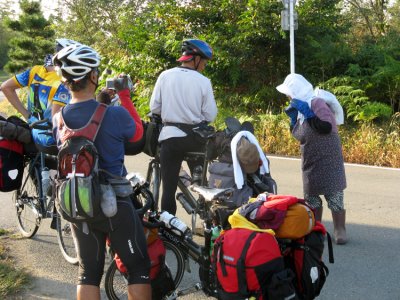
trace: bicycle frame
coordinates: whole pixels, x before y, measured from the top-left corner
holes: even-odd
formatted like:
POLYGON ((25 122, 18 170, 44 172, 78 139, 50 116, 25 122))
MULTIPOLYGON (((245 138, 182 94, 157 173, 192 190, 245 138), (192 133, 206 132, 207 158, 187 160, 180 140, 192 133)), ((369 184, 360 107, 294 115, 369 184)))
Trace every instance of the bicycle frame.
MULTIPOLYGON (((192 216, 191 226, 192 232, 195 227, 197 217, 197 213, 203 221, 206 217, 207 213, 205 209, 204 199, 202 199, 201 195, 197 197, 189 190, 180 177, 178 177, 178 187, 184 196, 186 201, 184 203, 178 199, 179 195, 177 193, 177 198, 187 213, 192 216)), ((146 177, 146 181, 150 183, 150 189, 153 194, 156 209, 159 209, 159 204, 161 180, 161 176, 160 169, 161 167, 159 153, 161 147, 158 147, 156 155, 151 159, 149 163, 146 177)), ((188 152, 184 157, 184 161, 198 160, 199 158, 203 158, 202 175, 200 185, 206 187, 207 183, 208 166, 210 162, 208 159, 208 147, 210 139, 207 137, 204 151, 200 152, 188 152)))
MULTIPOLYGON (((164 227, 159 227, 159 233, 163 239, 165 239, 174 244, 181 252, 189 257, 199 265, 199 273, 200 283, 196 283, 192 286, 181 290, 176 290, 174 294, 167 299, 175 299, 175 297, 186 295, 198 290, 201 288, 206 295, 216 297, 216 287, 215 287, 213 271, 211 268, 210 254, 211 248, 212 224, 211 219, 204 220, 204 246, 198 244, 193 240, 191 235, 179 236, 171 229, 164 227)), ((159 222, 156 217, 158 213, 154 212, 149 215, 149 222, 159 222)), ((188 260, 186 260, 186 264, 188 264, 188 260)))
POLYGON ((34 156, 30 156, 26 157, 26 164, 29 164, 29 168, 28 171, 29 175, 25 177, 23 184, 22 182, 21 190, 25 187, 30 176, 35 182, 36 180, 35 184, 38 189, 38 194, 39 208, 37 205, 33 206, 37 209, 38 207, 40 211, 37 211, 37 217, 41 219, 46 218, 47 214, 45 214, 48 206, 46 202, 47 198, 44 194, 42 188, 42 179, 40 173, 44 165, 44 154, 39 152, 34 156), (36 169, 38 171, 33 171, 36 169))

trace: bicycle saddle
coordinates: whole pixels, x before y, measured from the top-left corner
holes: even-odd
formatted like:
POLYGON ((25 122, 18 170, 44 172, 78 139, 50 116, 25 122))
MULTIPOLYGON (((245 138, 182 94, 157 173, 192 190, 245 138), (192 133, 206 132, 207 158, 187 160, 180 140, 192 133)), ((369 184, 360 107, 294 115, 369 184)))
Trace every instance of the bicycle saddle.
POLYGON ((227 117, 225 120, 226 129, 225 130, 226 135, 232 137, 237 133, 239 132, 241 127, 241 123, 235 118, 233 117, 227 117))
POLYGON ((219 200, 217 199, 229 197, 233 193, 234 189, 232 188, 218 189, 220 188, 211 188, 202 186, 192 185, 191 190, 198 193, 204 197, 206 201, 219 200))

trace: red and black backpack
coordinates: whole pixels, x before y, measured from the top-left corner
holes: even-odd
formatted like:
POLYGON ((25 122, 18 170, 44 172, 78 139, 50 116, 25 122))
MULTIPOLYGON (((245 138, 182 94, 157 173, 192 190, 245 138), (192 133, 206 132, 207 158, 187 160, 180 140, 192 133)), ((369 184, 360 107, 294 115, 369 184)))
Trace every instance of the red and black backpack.
POLYGON ((311 232, 302 238, 295 240, 278 240, 285 262, 285 266, 293 270, 296 276, 294 282, 294 284, 298 297, 303 300, 311 300, 316 298, 320 293, 325 283, 326 279, 329 274, 329 271, 322 259, 325 237, 327 237, 329 254, 329 262, 334 263, 332 244, 330 236, 323 224, 317 221, 311 232))
POLYGON ((100 185, 102 177, 98 165, 99 157, 94 142, 107 108, 105 104, 99 104, 88 123, 84 127, 77 129, 71 129, 66 125, 62 115, 63 110, 56 114, 53 123, 57 125, 57 138, 61 143, 58 155, 57 178, 56 188, 57 192, 56 203, 57 209, 66 220, 74 223, 85 222, 94 222, 105 218, 100 205, 101 197, 100 185))

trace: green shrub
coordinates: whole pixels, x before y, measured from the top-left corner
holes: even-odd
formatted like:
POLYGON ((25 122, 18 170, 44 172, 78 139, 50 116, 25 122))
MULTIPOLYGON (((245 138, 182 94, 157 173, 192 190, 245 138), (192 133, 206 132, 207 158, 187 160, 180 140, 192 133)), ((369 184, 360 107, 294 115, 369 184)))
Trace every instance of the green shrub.
POLYGON ((390 119, 390 118, 392 114, 392 110, 390 106, 386 104, 379 102, 370 102, 361 107, 359 114, 356 116, 355 120, 359 121, 363 121, 366 122, 387 120, 390 119))

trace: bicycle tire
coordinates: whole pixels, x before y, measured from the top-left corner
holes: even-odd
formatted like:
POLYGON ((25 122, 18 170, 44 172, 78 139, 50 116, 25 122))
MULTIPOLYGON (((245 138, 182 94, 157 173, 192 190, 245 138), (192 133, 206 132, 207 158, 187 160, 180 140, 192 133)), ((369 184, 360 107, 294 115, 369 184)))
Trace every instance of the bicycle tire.
POLYGON ((166 249, 166 253, 165 262, 166 264, 170 270, 173 279, 175 284, 175 288, 178 288, 182 280, 185 270, 185 258, 180 249, 175 245, 171 242, 162 238, 164 245, 166 249))
POLYGON ((57 238, 59 247, 64 258, 67 262, 73 265, 78 265, 78 257, 75 244, 75 241, 72 235, 71 227, 72 225, 71 223, 65 220, 57 213, 56 219, 57 231, 57 238))
POLYGON ((128 299, 127 290, 127 275, 118 271, 116 263, 114 259, 107 269, 104 282, 104 286, 107 297, 111 300, 128 299))
POLYGON ((27 163, 24 168, 23 178, 21 187, 16 191, 14 193, 13 200, 15 205, 18 229, 24 237, 32 238, 37 232, 41 222, 41 217, 39 213, 40 209, 40 201, 41 187, 40 180, 38 184, 36 179, 40 178, 40 174, 38 168, 34 166, 31 170, 31 164, 27 163))
MULTIPOLYGON (((115 260, 109 265, 105 277, 104 285, 107 297, 111 300, 119 300, 128 298, 127 293, 127 281, 126 274, 121 273, 117 268, 115 260)), ((185 269, 185 262, 184 257, 178 247, 166 240, 163 240, 166 250, 166 256, 165 261, 170 270, 174 280, 175 288, 178 287, 183 277, 185 269)))

